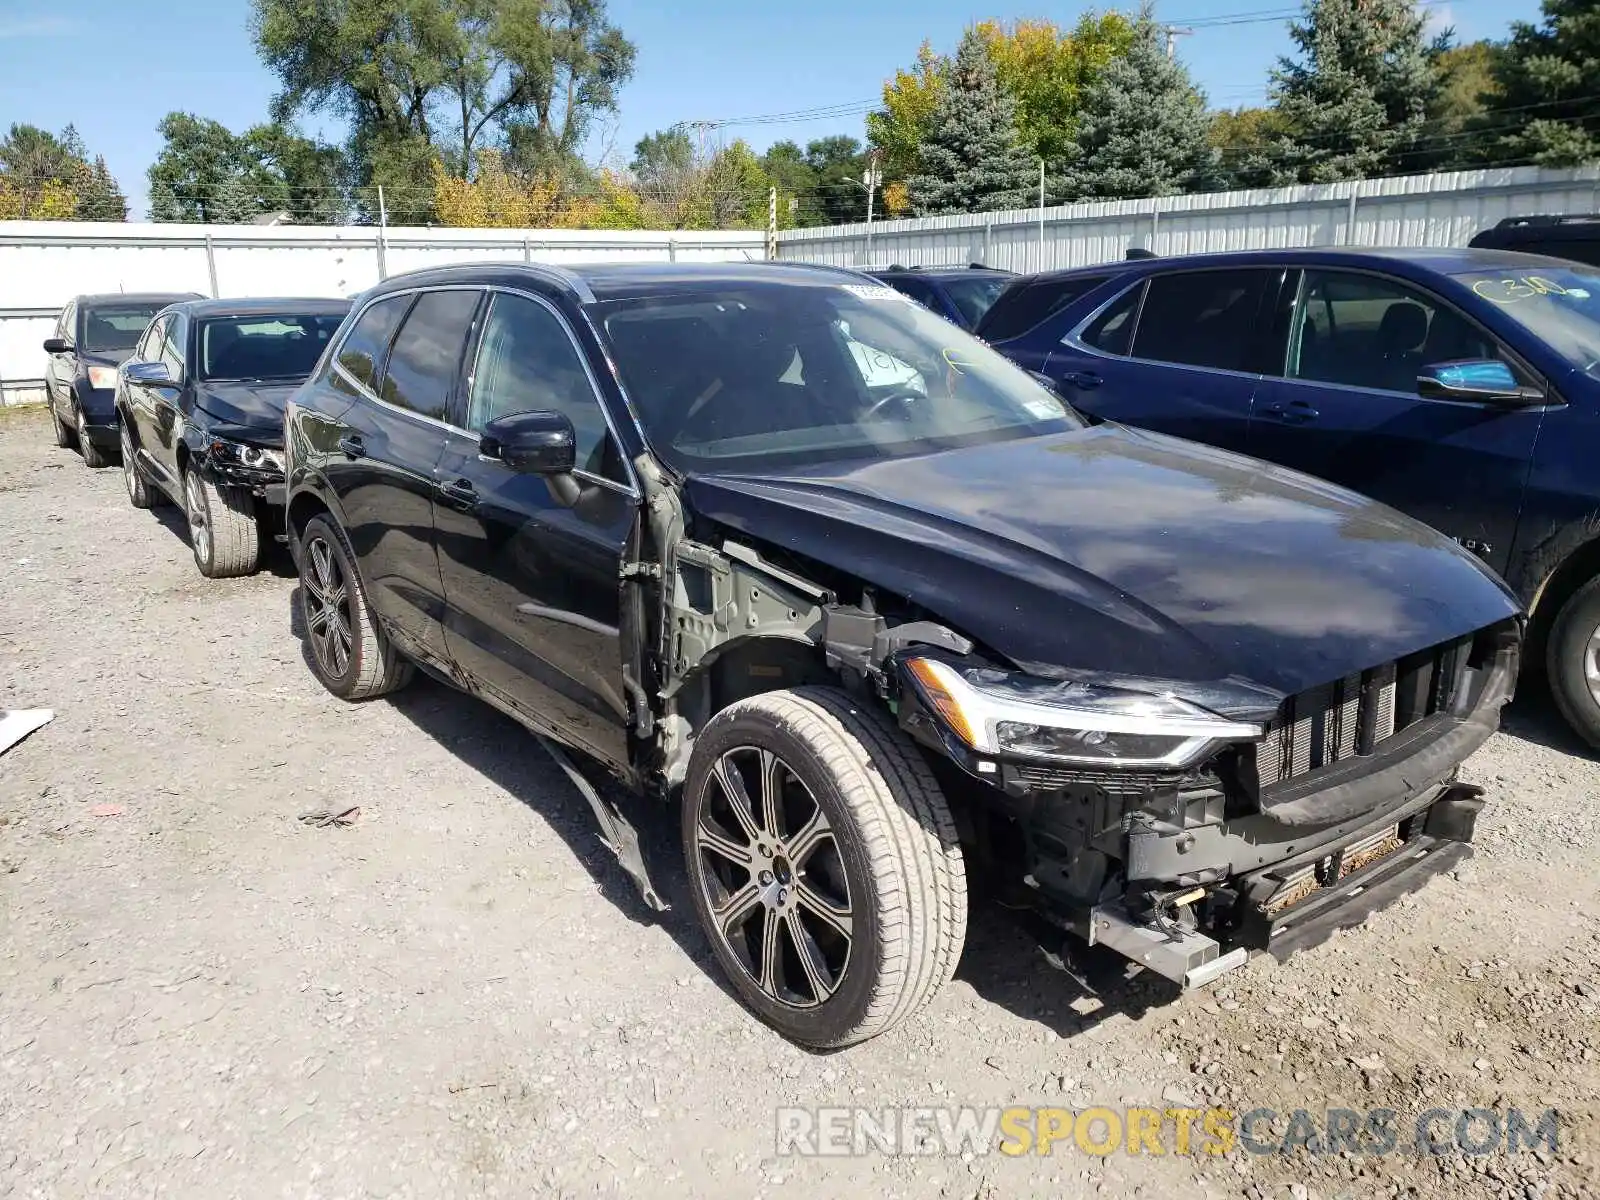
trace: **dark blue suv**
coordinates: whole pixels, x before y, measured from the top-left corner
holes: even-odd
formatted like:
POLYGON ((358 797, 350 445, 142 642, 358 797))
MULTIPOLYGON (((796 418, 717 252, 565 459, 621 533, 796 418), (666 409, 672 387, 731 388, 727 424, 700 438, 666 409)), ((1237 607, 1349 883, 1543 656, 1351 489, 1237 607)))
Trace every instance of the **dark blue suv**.
MULTIPOLYGON (((1020 332, 980 321, 977 333, 1021 365, 1045 377, 1083 413, 1198 440, 1326 478, 1391 504, 1448 534, 1503 574, 1533 615, 1533 632, 1561 712, 1590 743, 1600 747, 1600 378, 1600 269, 1533 255, 1474 249, 1325 250, 1244 252, 1134 261, 1017 279, 990 312, 1001 317, 1022 292, 1041 319, 1020 332)), ((1394 615, 1375 612, 1365 618, 1381 624, 1394 615)))
POLYGON ((935 313, 970 331, 983 318, 1010 281, 1016 277, 1014 273, 973 263, 969 266, 911 267, 892 266, 884 270, 867 272, 935 313))

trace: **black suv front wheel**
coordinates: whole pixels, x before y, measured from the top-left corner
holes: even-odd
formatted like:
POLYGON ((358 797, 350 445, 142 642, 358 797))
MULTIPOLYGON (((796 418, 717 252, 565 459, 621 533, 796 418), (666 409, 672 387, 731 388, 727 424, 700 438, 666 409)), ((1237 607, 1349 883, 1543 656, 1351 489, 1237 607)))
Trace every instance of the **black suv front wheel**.
POLYGON ((258 569, 261 553, 259 530, 252 496, 243 488, 217 485, 196 468, 192 467, 183 474, 183 491, 193 553, 198 568, 206 578, 229 578, 252 574, 258 569))
POLYGON ((922 1008, 952 975, 964 942, 967 911, 964 865, 948 803, 918 751, 886 715, 830 688, 804 688, 749 697, 716 714, 697 738, 684 789, 682 830, 693 901, 717 959, 745 1003, 765 1021, 794 1042, 817 1048, 841 1048, 884 1032, 922 1008))
POLYGON ((302 621, 310 647, 312 669, 321 683, 333 694, 347 700, 365 700, 397 690, 410 680, 413 668, 388 642, 374 619, 345 537, 331 518, 321 514, 308 521, 300 539, 297 556, 300 582, 299 597, 302 621))

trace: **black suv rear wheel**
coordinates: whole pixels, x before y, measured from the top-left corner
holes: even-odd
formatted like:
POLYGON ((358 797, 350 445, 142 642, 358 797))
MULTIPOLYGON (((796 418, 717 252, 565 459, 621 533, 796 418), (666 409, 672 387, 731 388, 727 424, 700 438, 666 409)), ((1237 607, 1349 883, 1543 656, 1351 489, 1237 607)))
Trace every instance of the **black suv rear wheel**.
POLYGON ((128 425, 124 420, 119 429, 120 451, 125 484, 130 503, 136 509, 149 509, 155 506, 158 494, 156 490, 145 477, 138 463, 137 454, 128 425))
POLYGON ((311 651, 311 665, 318 679, 332 694, 351 701, 376 697, 403 687, 412 677, 412 666, 390 645, 376 624, 346 539, 330 517, 321 514, 308 521, 301 536, 297 556, 300 577, 299 600, 302 619, 311 651))
POLYGON ((947 801, 915 747, 884 715, 831 688, 772 692, 737 702, 711 719, 696 741, 684 790, 682 830, 693 901, 717 959, 745 1003, 766 1022, 797 1043, 819 1048, 843 1047, 882 1033, 921 1009, 950 977, 962 951, 967 913, 964 863, 947 801))

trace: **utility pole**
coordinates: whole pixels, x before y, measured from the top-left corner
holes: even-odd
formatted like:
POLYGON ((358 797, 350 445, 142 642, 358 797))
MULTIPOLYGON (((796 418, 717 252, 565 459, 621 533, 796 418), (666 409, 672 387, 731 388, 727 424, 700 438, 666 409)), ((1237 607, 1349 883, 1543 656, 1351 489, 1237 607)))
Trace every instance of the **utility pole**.
POLYGON ((697 120, 685 123, 687 128, 695 131, 697 142, 697 158, 703 160, 705 155, 706 133, 718 127, 716 122, 704 120, 697 120))
POLYGON ((1046 161, 1041 157, 1040 165, 1039 188, 1039 202, 1038 223, 1040 259, 1039 266, 1040 271, 1045 268, 1045 215, 1046 193, 1046 161))
POLYGON ((881 175, 878 164, 879 160, 879 152, 875 149, 868 154, 868 164, 862 176, 862 183, 867 192, 867 208, 865 265, 871 266, 872 244, 872 223, 874 208, 874 194, 881 181, 881 175))
POLYGON ((1177 36, 1191 36, 1195 32, 1192 28, 1172 26, 1166 26, 1161 29, 1166 38, 1166 54, 1169 60, 1175 58, 1175 46, 1177 36))
POLYGON ((383 186, 378 184, 377 190, 380 220, 378 238, 378 271, 380 282, 387 278, 386 263, 386 238, 387 220, 386 207, 383 186))
POLYGON ((769 188, 769 197, 767 231, 767 260, 774 260, 778 257, 777 252, 778 209, 777 198, 777 190, 775 186, 769 188))

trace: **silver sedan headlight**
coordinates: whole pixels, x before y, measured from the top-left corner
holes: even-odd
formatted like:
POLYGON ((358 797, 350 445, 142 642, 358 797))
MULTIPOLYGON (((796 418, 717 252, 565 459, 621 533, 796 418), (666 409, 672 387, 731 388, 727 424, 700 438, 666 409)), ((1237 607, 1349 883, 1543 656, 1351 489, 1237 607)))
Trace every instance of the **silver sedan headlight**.
POLYGON ((987 668, 963 668, 935 658, 912 657, 904 665, 927 704, 959 739, 979 753, 1111 766, 1183 768, 1200 761, 1228 742, 1260 740, 1265 734, 1264 726, 1225 719, 1177 696, 1046 679, 987 668))

